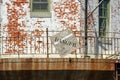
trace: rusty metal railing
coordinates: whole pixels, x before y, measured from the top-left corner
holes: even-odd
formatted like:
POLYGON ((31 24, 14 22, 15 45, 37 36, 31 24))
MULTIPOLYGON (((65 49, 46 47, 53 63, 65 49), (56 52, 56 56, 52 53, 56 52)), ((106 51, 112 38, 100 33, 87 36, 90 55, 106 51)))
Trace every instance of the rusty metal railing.
MULTIPOLYGON (((19 58, 25 57, 26 58, 61 58, 60 53, 61 52, 58 52, 53 44, 50 39, 51 36, 56 35, 54 34, 61 32, 59 31, 51 31, 47 30, 42 32, 44 33, 40 36, 37 36, 33 34, 25 36, 20 36, 20 35, 16 37, 17 36, 11 37, 7 37, 9 36, 4 37, 0 37, 1 44, 0 47, 0 56, 1 58, 5 58, 9 57, 14 58, 18 57, 19 58)), ((102 37, 96 36, 95 37, 95 33, 92 31, 88 33, 88 51, 88 56, 90 56, 90 58, 109 58, 107 59, 114 58, 112 59, 120 58, 120 36, 119 38, 120 33, 116 33, 112 32, 107 33, 107 35, 102 37)), ((84 32, 78 31, 74 31, 74 33, 79 44, 80 45, 78 49, 72 51, 72 52, 65 56, 65 58, 84 58, 85 46, 84 44, 85 40, 84 36, 84 32)), ((30 32, 25 32, 28 33, 30 32)))

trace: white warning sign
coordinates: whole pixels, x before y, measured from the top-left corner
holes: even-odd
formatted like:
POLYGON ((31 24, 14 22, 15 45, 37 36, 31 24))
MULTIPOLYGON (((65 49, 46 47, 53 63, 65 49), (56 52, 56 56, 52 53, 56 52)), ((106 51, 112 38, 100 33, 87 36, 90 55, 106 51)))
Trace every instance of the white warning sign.
POLYGON ((58 33, 55 35, 51 37, 52 45, 53 43, 56 49, 57 51, 58 49, 58 53, 59 52, 61 56, 63 56, 70 53, 74 50, 78 48, 79 46, 78 42, 75 36, 71 30, 68 29, 63 31, 59 33, 58 33))

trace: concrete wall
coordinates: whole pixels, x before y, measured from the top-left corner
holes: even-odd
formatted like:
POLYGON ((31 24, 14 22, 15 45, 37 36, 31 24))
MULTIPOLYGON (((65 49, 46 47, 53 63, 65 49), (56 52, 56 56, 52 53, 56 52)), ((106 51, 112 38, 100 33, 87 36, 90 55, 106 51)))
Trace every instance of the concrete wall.
POLYGON ((119 58, 118 60, 106 59, 81 59, 77 58, 79 59, 73 58, 72 59, 66 58, 49 58, 51 59, 47 58, 48 59, 42 58, 27 58, 29 59, 25 58, 3 58, 5 59, 0 59, 0 71, 9 70, 7 71, 18 70, 91 70, 106 71, 114 71, 115 68, 114 63, 116 62, 120 62, 119 58))

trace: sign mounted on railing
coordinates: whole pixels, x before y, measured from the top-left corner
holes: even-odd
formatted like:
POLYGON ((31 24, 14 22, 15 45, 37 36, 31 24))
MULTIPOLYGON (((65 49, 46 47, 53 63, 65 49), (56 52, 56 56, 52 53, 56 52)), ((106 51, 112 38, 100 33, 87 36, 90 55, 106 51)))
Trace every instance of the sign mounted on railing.
POLYGON ((74 50, 78 48, 79 46, 79 44, 75 36, 71 30, 69 29, 63 31, 59 33, 58 33, 55 35, 51 37, 51 41, 53 45, 54 44, 55 47, 58 52, 59 52, 61 56, 63 56, 70 53, 74 50))

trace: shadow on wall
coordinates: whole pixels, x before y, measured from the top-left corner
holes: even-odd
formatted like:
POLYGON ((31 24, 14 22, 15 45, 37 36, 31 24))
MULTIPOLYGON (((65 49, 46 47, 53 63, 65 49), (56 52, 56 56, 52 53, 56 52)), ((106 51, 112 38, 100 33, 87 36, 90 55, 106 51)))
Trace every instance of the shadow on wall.
POLYGON ((36 70, 37 71, 29 70, 22 70, 20 71, 0 71, 0 80, 114 80, 113 77, 113 73, 115 72, 111 71, 91 71, 75 70, 38 70, 40 71, 36 70))

